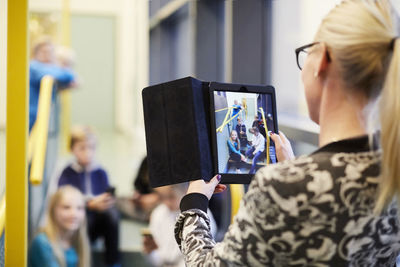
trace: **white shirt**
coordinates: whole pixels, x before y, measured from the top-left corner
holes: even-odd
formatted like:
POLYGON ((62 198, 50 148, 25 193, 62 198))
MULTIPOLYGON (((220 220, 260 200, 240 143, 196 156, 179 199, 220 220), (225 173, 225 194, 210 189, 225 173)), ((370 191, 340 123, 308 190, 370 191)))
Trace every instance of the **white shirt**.
MULTIPOLYGON (((153 211, 150 218, 150 223, 149 227, 155 242, 156 242, 158 249, 153 251, 150 255, 150 260, 152 264, 158 267, 165 266, 184 267, 185 265, 184 258, 181 252, 175 239, 174 232, 175 223, 180 211, 170 211, 168 207, 163 204, 159 204, 153 211)), ((215 236, 217 228, 215 221, 210 211, 208 210, 208 214, 210 218, 211 233, 215 236)))
POLYGON ((254 153, 257 153, 258 151, 263 152, 265 149, 265 140, 264 136, 260 133, 259 132, 257 136, 255 135, 253 136, 252 145, 253 145, 255 149, 254 153))

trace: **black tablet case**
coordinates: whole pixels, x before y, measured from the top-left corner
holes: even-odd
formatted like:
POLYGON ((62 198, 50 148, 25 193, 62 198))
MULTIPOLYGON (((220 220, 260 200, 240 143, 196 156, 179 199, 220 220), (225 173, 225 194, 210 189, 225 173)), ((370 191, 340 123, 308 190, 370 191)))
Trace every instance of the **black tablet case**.
POLYGON ((207 180, 212 177, 214 172, 213 166, 209 116, 210 112, 209 108, 209 92, 208 83, 189 77, 148 87, 142 90, 147 152, 150 183, 152 187, 156 187, 184 182, 203 178, 207 180))

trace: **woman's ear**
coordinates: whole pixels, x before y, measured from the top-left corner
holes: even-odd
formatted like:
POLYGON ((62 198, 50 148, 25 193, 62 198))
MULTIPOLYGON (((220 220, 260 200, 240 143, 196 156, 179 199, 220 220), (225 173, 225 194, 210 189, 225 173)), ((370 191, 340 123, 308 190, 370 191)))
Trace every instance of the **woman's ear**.
POLYGON ((327 47, 325 43, 321 42, 319 45, 318 53, 318 57, 316 66, 317 68, 315 71, 314 76, 317 77, 322 73, 328 68, 330 62, 330 58, 329 53, 327 49, 327 47))

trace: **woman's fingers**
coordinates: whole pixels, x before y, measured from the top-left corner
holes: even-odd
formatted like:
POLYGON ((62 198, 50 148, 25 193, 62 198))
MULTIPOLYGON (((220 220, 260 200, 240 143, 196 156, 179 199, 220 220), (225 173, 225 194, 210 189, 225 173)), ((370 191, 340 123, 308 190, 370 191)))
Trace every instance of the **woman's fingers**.
POLYGON ((221 175, 215 175, 209 182, 205 182, 205 181, 201 179, 190 182, 187 194, 192 193, 199 193, 203 194, 209 199, 210 199, 221 178, 221 175))
POLYGON ((276 147, 279 147, 283 145, 283 142, 280 136, 281 135, 276 134, 272 132, 270 136, 271 138, 274 142, 276 147))
POLYGON ((212 178, 208 184, 212 184, 214 187, 215 188, 219 183, 221 179, 221 175, 218 174, 216 175, 212 178))
POLYGON ((286 144, 290 144, 290 142, 283 132, 279 131, 279 135, 282 141, 283 140, 286 144))
POLYGON ((224 192, 227 188, 227 186, 222 184, 219 184, 215 187, 214 194, 219 193, 220 193, 224 192))
POLYGON ((286 136, 281 132, 278 133, 280 134, 271 133, 271 138, 274 142, 275 143, 276 155, 279 162, 292 159, 294 158, 294 154, 290 143, 286 136))

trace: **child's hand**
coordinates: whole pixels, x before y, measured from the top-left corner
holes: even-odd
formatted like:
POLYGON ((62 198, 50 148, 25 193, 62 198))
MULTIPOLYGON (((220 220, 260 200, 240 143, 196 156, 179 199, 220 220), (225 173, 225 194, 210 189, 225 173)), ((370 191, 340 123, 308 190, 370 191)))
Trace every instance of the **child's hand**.
POLYGON ((109 193, 103 193, 91 199, 88 203, 88 207, 89 209, 102 212, 107 210, 114 206, 115 202, 115 200, 113 196, 109 193))
POLYGON ((152 252, 152 251, 157 249, 158 247, 152 236, 153 235, 143 235, 142 241, 143 249, 144 253, 148 254, 152 252))

